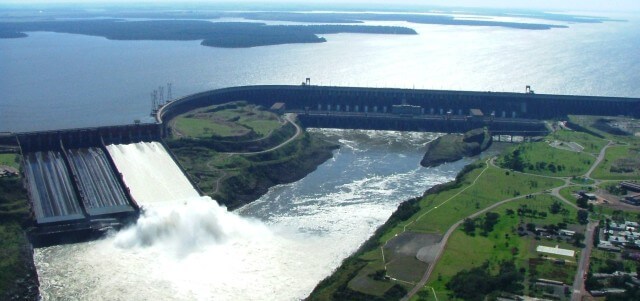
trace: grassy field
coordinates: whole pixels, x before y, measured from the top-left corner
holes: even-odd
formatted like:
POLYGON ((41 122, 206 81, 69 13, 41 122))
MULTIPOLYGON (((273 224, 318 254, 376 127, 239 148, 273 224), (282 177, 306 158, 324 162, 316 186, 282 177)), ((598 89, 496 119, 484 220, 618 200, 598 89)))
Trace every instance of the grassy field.
POLYGON ((601 138, 586 133, 573 131, 560 130, 550 134, 547 138, 552 140, 556 140, 568 143, 570 142, 574 142, 580 145, 584 148, 583 152, 589 153, 597 155, 600 151, 607 143, 607 141, 601 138))
MULTIPOLYGON (((587 172, 589 168, 595 160, 594 156, 584 152, 576 152, 555 148, 551 146, 546 142, 535 142, 519 145, 515 148, 520 151, 524 166, 524 171, 528 173, 550 176, 580 176, 587 172)), ((504 161, 504 156, 501 160, 504 161)))
POLYGON ((605 155, 605 158, 593 172, 592 177, 598 179, 614 180, 623 179, 636 179, 640 178, 640 146, 636 145, 622 145, 618 146, 613 146, 608 148, 605 155), (628 170, 621 170, 621 168, 626 169, 628 170))
POLYGON ((0 178, 0 292, 0 300, 9 300, 9 294, 27 294, 22 290, 29 281, 30 275, 33 276, 34 271, 30 269, 32 259, 31 254, 28 250, 28 242, 24 231, 22 225, 27 222, 29 209, 27 204, 26 193, 22 188, 20 179, 16 177, 0 178))
MULTIPOLYGON (((408 230, 427 233, 443 233, 452 225, 459 220, 473 213, 504 199, 524 195, 562 185, 562 181, 554 179, 533 176, 520 173, 508 172, 490 165, 477 181, 475 185, 471 186, 462 193, 458 194, 463 188, 457 189, 434 195, 429 195, 421 201, 422 212, 417 215, 416 219, 412 219, 400 225, 396 230, 401 231, 406 224, 408 230), (487 189, 494 186, 494 189, 487 189), (499 187, 495 183, 500 183, 499 187)), ((465 177, 463 187, 470 185, 483 169, 477 169, 465 177)))
POLYGON ((241 136, 253 132, 259 137, 264 137, 282 126, 278 116, 270 112, 261 109, 255 106, 242 103, 231 103, 229 104, 219 105, 202 108, 188 112, 177 117, 174 121, 174 130, 182 136, 193 138, 226 137, 241 136))
POLYGON ((19 155, 8 153, 6 154, 0 154, 0 165, 5 165, 13 167, 17 169, 19 168, 19 164, 16 160, 18 156, 19 155))
MULTIPOLYGON (((493 231, 486 236, 477 235, 473 236, 468 235, 459 229, 452 235, 442 257, 436 266, 428 285, 436 291, 439 300, 448 300, 448 292, 445 286, 452 276, 461 270, 476 267, 487 261, 493 266, 504 260, 513 260, 518 268, 525 268, 527 275, 527 279, 530 275, 530 259, 539 259, 539 255, 534 249, 539 245, 552 246, 559 245, 564 248, 579 250, 566 242, 551 241, 546 239, 536 240, 531 236, 519 237, 516 230, 520 224, 533 223, 540 226, 554 224, 562 222, 570 224, 575 223, 576 210, 568 206, 564 206, 569 212, 566 216, 561 214, 548 214, 545 218, 535 217, 522 217, 506 214, 508 208, 515 211, 523 205, 539 211, 547 211, 550 206, 555 199, 548 195, 539 195, 529 199, 521 199, 503 205, 492 211, 500 214, 500 218, 493 231)), ((570 262, 575 262, 576 258, 564 258, 569 262, 565 265, 545 264, 536 265, 536 278, 543 278, 567 282, 571 282, 576 265, 570 262)), ((413 300, 420 300, 416 296, 413 300)))

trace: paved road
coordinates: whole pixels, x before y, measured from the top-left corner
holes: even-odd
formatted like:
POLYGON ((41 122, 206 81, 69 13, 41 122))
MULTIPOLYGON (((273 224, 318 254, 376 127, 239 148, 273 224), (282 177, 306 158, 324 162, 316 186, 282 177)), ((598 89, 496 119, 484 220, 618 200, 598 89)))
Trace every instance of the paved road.
POLYGON ((606 149, 613 145, 614 145, 613 141, 609 140, 608 144, 603 147, 600 152, 596 160, 592 165, 588 171, 584 176, 584 177, 589 178, 591 177, 591 174, 595 169, 604 158, 606 153, 606 149))
POLYGON ((297 124, 296 124, 294 120, 297 115, 292 113, 288 113, 284 115, 285 121, 292 124, 296 129, 296 133, 292 137, 280 144, 276 146, 269 149, 260 151, 252 152, 238 152, 222 153, 229 155, 250 155, 266 153, 274 151, 285 146, 297 138, 301 135, 303 131, 301 127, 297 124))
POLYGON ((582 296, 588 295, 584 287, 584 282, 590 261, 590 257, 593 246, 593 239, 594 231, 599 222, 600 221, 592 221, 587 225, 587 230, 585 234, 586 237, 584 243, 585 243, 585 247, 582 252, 578 266, 578 269, 575 275, 573 286, 572 298, 570 299, 573 301, 578 301, 582 300, 582 296))
MULTIPOLYGON (((291 113, 284 114, 285 123, 291 123, 296 129, 296 133, 292 137, 280 144, 276 146, 269 149, 255 152, 238 152, 221 153, 219 154, 229 156, 236 155, 252 155, 265 153, 274 151, 285 146, 300 136, 303 132, 302 128, 295 122, 296 115, 291 113)), ((218 192, 220 187, 220 183, 228 174, 224 170, 220 170, 222 174, 216 181, 216 188, 214 194, 218 192)), ((216 169, 210 164, 213 162, 208 160, 207 165, 210 169, 216 169)))

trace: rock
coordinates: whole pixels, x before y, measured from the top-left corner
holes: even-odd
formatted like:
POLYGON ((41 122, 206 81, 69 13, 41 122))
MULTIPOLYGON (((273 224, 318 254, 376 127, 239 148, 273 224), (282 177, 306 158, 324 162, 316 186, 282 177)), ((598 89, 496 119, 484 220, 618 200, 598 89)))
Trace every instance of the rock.
POLYGON ((467 132, 463 134, 449 134, 438 138, 427 145, 426 153, 420 164, 425 167, 433 167, 448 162, 453 162, 461 159, 465 157, 469 157, 477 155, 488 148, 491 144, 492 138, 488 130, 479 128, 467 132))

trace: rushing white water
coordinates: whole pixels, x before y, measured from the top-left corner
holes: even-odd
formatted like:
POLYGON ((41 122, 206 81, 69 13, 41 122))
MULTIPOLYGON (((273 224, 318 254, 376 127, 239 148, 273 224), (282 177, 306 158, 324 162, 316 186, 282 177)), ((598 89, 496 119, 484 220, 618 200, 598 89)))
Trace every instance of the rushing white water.
POLYGON ((442 166, 435 169, 420 168, 418 164, 423 144, 435 138, 434 134, 404 134, 396 132, 317 130, 328 139, 342 142, 343 148, 335 153, 334 157, 301 181, 272 188, 263 198, 232 213, 207 197, 194 196, 183 186, 186 180, 172 161, 161 163, 156 162, 166 155, 160 145, 143 144, 110 146, 109 150, 132 192, 147 208, 136 225, 113 234, 103 240, 73 245, 55 246, 35 250, 35 260, 41 283, 41 291, 45 300, 296 300, 304 297, 384 222, 400 201, 419 194, 432 185, 450 180, 467 161, 442 166), (157 195, 156 189, 161 186, 167 191, 183 191, 175 200, 165 196, 159 204, 145 197, 157 195), (138 173, 147 174, 136 180, 138 173))
POLYGON ((199 198, 199 194, 185 177, 180 177, 182 172, 160 143, 156 142, 144 142, 135 144, 121 145, 108 145, 107 148, 118 169, 123 175, 125 183, 130 189, 131 196, 141 205, 147 205, 153 203, 168 202, 172 202, 195 198, 199 198))

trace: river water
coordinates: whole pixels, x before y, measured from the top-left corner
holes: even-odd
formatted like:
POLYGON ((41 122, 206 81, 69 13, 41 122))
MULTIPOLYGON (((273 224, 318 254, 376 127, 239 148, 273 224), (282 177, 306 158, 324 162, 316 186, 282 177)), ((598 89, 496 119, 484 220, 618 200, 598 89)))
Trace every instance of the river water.
POLYGON ((434 168, 419 167, 425 144, 438 135, 430 133, 413 133, 316 129, 315 133, 342 146, 329 161, 319 166, 317 170, 298 182, 274 187, 262 198, 231 213, 208 198, 195 197, 174 165, 157 158, 168 157, 151 144, 108 146, 109 150, 136 199, 147 209, 136 225, 98 241, 36 249, 35 260, 41 284, 41 291, 45 300, 294 300, 306 297, 319 281, 327 276, 389 217, 401 201, 421 194, 432 185, 452 180, 468 159, 434 168), (158 187, 168 191, 159 195, 155 193, 158 187))

